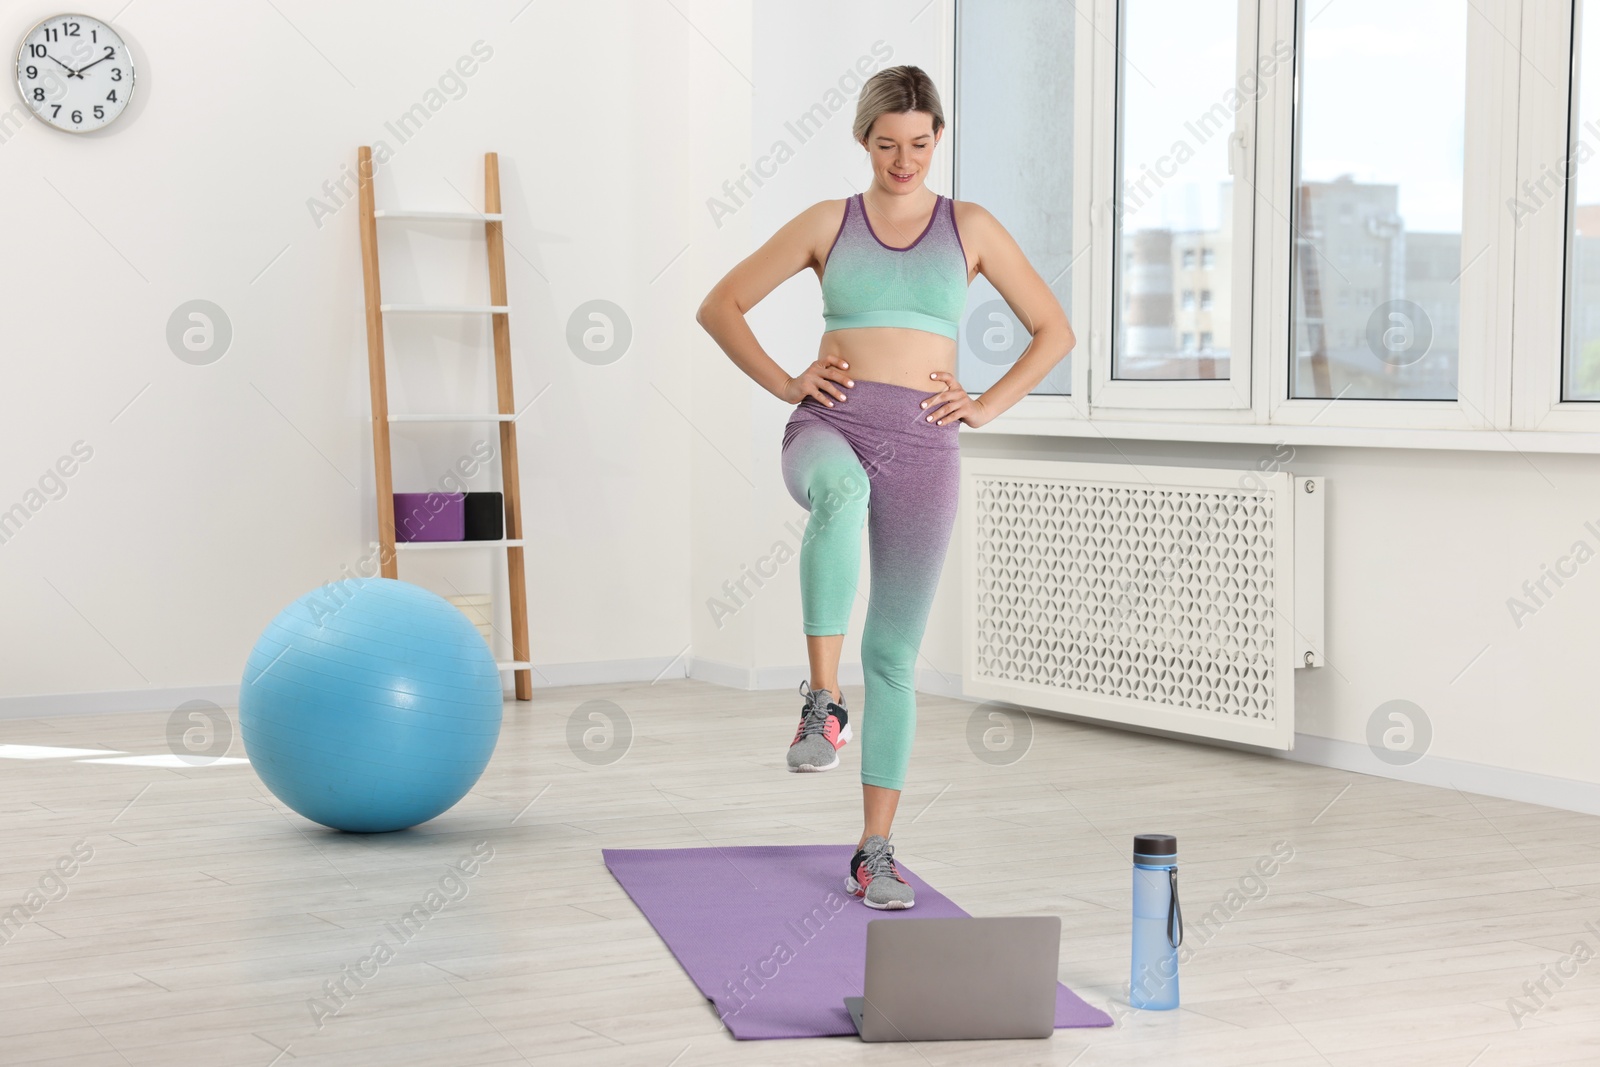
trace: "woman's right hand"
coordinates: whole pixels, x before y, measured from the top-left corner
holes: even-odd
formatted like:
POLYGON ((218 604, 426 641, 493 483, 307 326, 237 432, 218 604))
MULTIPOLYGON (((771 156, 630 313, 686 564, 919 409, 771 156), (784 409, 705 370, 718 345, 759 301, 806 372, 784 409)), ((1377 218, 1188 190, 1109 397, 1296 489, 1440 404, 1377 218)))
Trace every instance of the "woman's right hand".
POLYGON ((846 399, 841 384, 846 388, 853 387, 853 382, 847 374, 848 364, 837 355, 828 354, 820 357, 798 376, 791 379, 784 387, 783 398, 788 403, 798 405, 806 396, 813 396, 829 407, 834 406, 832 397, 842 401, 846 399))

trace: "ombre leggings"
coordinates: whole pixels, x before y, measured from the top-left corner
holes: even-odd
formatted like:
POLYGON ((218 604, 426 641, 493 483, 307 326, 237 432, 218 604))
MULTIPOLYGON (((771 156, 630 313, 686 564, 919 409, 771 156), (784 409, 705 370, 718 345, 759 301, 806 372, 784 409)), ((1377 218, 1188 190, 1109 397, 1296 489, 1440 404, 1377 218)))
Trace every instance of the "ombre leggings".
POLYGON ((855 729, 860 739, 862 783, 899 790, 903 785, 915 729, 915 664, 951 534, 958 503, 958 419, 937 427, 918 404, 936 392, 858 379, 831 408, 809 395, 797 405, 784 430, 781 455, 784 481, 792 497, 810 512, 800 554, 800 575, 805 635, 845 634, 859 580, 862 526, 867 526, 872 583, 861 641, 866 700, 855 729))

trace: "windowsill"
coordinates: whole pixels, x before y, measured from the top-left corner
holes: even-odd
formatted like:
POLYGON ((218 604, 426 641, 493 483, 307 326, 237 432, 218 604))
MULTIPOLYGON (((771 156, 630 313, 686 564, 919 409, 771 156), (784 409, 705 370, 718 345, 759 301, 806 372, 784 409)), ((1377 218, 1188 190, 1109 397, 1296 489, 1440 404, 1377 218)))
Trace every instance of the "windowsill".
POLYGON ((1158 420, 1081 419, 1045 410, 1036 400, 1058 400, 1064 408, 1070 401, 1066 396, 1030 398, 976 431, 967 428, 964 432, 1035 436, 1086 437, 1162 441, 1178 441, 1367 448, 1400 448, 1508 452, 1600 454, 1600 433, 1592 432, 1437 429, 1418 429, 1317 425, 1233 423, 1192 423, 1158 420))

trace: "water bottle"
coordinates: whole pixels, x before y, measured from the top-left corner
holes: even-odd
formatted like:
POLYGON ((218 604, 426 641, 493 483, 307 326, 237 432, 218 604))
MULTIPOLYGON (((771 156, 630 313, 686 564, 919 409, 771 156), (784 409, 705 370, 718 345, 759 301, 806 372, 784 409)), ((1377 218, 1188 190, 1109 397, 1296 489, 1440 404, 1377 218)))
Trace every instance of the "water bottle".
POLYGON ((1175 836, 1163 834, 1136 835, 1134 842, 1132 958, 1129 1003, 1136 1008, 1165 1010, 1178 1007, 1179 995, 1177 948, 1182 944, 1182 920, 1177 887, 1177 858, 1175 836))

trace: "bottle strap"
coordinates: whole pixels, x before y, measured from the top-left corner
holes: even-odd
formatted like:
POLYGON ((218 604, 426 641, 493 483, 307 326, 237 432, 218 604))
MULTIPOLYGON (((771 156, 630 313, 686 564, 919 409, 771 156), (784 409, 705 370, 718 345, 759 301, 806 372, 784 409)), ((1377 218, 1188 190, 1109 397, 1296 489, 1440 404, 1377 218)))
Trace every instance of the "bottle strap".
POLYGON ((1172 866, 1169 870, 1170 904, 1167 919, 1167 937, 1170 945, 1174 948, 1181 946, 1183 938, 1183 927, 1177 882, 1177 866, 1172 866))

